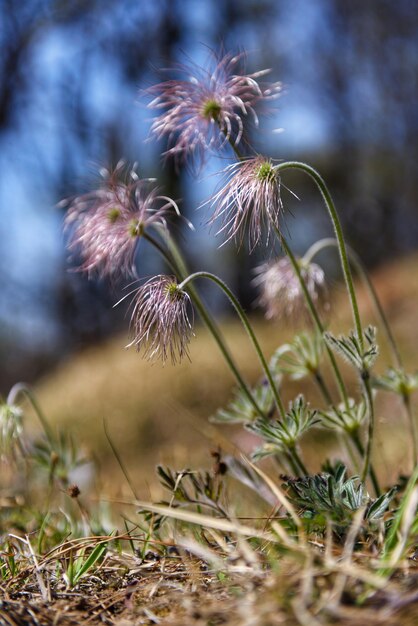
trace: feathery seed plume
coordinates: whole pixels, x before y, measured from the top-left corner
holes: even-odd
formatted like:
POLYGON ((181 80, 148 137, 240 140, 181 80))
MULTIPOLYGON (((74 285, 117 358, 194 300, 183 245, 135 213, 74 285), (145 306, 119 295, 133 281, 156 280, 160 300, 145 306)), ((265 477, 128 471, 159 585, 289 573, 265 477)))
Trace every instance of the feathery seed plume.
POLYGON ((111 171, 104 170, 104 180, 99 188, 64 203, 69 204, 65 220, 65 228, 69 233, 69 249, 80 254, 82 260, 79 269, 91 276, 96 274, 99 278, 121 276, 137 276, 134 261, 139 239, 152 224, 166 227, 166 216, 171 208, 179 213, 176 203, 168 197, 159 195, 158 189, 152 186, 153 181, 149 179, 140 179, 133 168, 126 173, 125 163, 121 162, 111 171))
POLYGON ((202 162, 208 149, 220 149, 228 142, 238 146, 244 134, 246 118, 250 115, 254 124, 258 126, 258 117, 255 109, 259 102, 274 98, 280 95, 282 86, 279 82, 263 85, 258 80, 270 71, 264 70, 251 74, 239 73, 243 54, 235 55, 229 53, 224 55, 211 53, 207 67, 201 67, 195 64, 179 65, 173 68, 187 78, 166 81, 147 89, 148 93, 154 97, 148 108, 164 111, 153 122, 150 132, 160 139, 167 135, 169 147, 165 154, 174 157, 178 164, 189 158, 202 162))
POLYGON ((132 304, 131 329, 134 337, 128 347, 135 345, 138 351, 142 350, 146 359, 160 359, 164 362, 170 357, 173 364, 185 357, 189 358, 188 345, 192 333, 192 323, 189 318, 187 309, 190 302, 190 297, 186 292, 179 290, 176 278, 163 275, 159 275, 147 281, 136 292, 132 304))
POLYGON ((266 232, 268 241, 273 226, 279 229, 279 220, 283 207, 280 191, 280 178, 271 160, 262 156, 258 156, 238 162, 226 168, 227 182, 222 188, 209 202, 214 211, 209 223, 215 222, 219 217, 223 223, 217 234, 224 233, 226 237, 226 242, 235 237, 241 245, 247 229, 250 249, 252 251, 260 241, 264 227, 266 232))
MULTIPOLYGON (((256 270, 256 277, 253 282, 260 287, 260 296, 256 302, 265 309, 265 315, 267 319, 282 318, 292 318, 297 319, 307 312, 303 291, 297 276, 288 258, 284 257, 278 260, 260 265, 256 270)), ((328 306, 324 272, 320 266, 314 263, 304 263, 302 259, 298 259, 302 277, 314 304, 318 304, 326 310, 328 306)))

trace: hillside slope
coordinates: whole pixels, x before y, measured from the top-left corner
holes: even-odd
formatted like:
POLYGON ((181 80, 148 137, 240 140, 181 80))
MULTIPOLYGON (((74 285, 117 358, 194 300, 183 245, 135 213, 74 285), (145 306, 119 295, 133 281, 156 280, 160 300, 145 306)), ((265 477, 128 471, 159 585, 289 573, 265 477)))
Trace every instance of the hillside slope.
MULTIPOLYGON (((58 424, 73 432, 81 445, 86 445, 109 468, 117 469, 104 433, 103 420, 106 420, 112 439, 134 472, 152 467, 160 461, 178 466, 191 465, 209 457, 208 450, 214 444, 208 443, 208 436, 217 442, 231 432, 210 426, 206 418, 228 401, 234 381, 211 337, 203 327, 197 326, 191 345, 191 361, 176 366, 145 362, 134 350, 125 350, 126 335, 113 338, 102 345, 84 351, 61 365, 37 385, 36 392, 43 409, 53 424, 58 424)), ((400 345, 407 365, 414 370, 418 368, 418 256, 413 256, 381 269, 372 278, 392 325, 393 331, 400 345)), ((229 320, 222 325, 223 332, 247 379, 254 383, 260 375, 259 364, 245 334, 236 322, 229 320)), ((295 330, 282 323, 268 323, 258 317, 255 321, 256 333, 268 357, 284 341, 291 338, 295 330)), ((352 327, 345 291, 339 285, 334 291, 331 329, 347 329, 352 327)), ((362 323, 377 323, 373 308, 365 292, 360 289, 362 323)), ((383 355, 377 369, 384 369, 389 360, 384 338, 380 336, 383 355)), ((301 388, 289 383, 284 389, 285 398, 290 399, 301 388)), ((395 422, 399 425, 400 409, 394 402, 393 420, 388 419, 387 429, 395 422)), ((400 461, 404 455, 401 444, 398 451, 400 461)), ((385 393, 384 403, 392 402, 385 393)))

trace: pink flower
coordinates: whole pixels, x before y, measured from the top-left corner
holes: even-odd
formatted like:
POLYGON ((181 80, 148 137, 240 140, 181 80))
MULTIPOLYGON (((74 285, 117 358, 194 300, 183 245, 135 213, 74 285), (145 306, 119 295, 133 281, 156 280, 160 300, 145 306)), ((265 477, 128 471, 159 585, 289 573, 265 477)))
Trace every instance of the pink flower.
MULTIPOLYGON (((260 295, 257 301, 265 310, 266 319, 283 318, 299 320, 307 311, 304 295, 301 285, 289 259, 285 257, 269 263, 264 264, 256 268, 257 275, 253 282, 260 287, 260 295)), ((314 263, 305 263, 302 258, 297 260, 308 291, 315 305, 319 305, 325 311, 328 307, 327 291, 324 272, 320 266, 314 263)))
POLYGON ((279 229, 279 218, 283 207, 280 192, 280 178, 271 160, 259 155, 259 156, 238 162, 226 168, 227 181, 223 188, 209 201, 214 211, 210 224, 220 218, 223 224, 216 234, 224 233, 226 237, 226 242, 233 238, 238 239, 241 245, 247 228, 250 247, 251 251, 260 241, 264 227, 267 234, 267 242, 272 228, 279 229))
POLYGON ((176 71, 186 75, 188 79, 168 80, 152 87, 147 92, 156 96, 149 105, 150 108, 164 111, 153 121, 151 132, 159 139, 167 135, 169 148, 165 154, 172 156, 179 162, 185 160, 187 156, 201 160, 208 149, 219 149, 228 141, 236 145, 241 141, 244 131, 244 118, 250 115, 254 123, 258 126, 258 118, 255 107, 261 101, 277 97, 281 91, 281 83, 273 83, 262 87, 257 80, 269 72, 269 69, 250 74, 241 74, 238 67, 242 59, 242 54, 235 56, 229 53, 223 56, 211 53, 207 69, 193 64, 175 67, 176 71))
POLYGON ((69 249, 79 254, 82 260, 79 270, 86 272, 89 276, 96 275, 101 278, 121 275, 136 276, 135 255, 139 239, 152 224, 166 227, 166 215, 171 207, 178 213, 178 208, 174 201, 167 197, 159 195, 157 189, 152 187, 151 179, 139 179, 134 169, 126 172, 125 165, 121 162, 110 173, 106 170, 102 185, 97 189, 76 198, 70 201, 65 220, 65 229, 69 231, 69 249))
POLYGON ((192 324, 189 319, 187 310, 190 302, 190 297, 186 292, 179 290, 176 278, 164 275, 160 275, 149 280, 136 291, 132 304, 131 328, 134 337, 128 347, 135 345, 138 351, 142 350, 146 359, 160 359, 164 362, 170 357, 173 364, 185 357, 189 358, 188 345, 192 332, 192 324))

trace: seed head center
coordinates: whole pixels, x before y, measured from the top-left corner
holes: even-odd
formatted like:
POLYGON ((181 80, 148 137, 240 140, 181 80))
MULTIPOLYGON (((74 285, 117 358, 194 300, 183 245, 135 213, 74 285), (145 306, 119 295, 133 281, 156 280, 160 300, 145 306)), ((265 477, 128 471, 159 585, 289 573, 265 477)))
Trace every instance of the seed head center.
POLYGON ((262 182, 266 182, 270 183, 274 182, 276 178, 276 174, 273 166, 270 161, 263 161, 258 167, 256 173, 257 178, 262 182))
POLYGON ((134 220, 130 223, 129 228, 129 232, 132 237, 140 237, 143 235, 145 228, 143 223, 135 220, 134 220))
POLYGON ((110 209, 108 213, 108 219, 111 224, 113 224, 117 221, 121 214, 120 208, 114 207, 110 209))
POLYGON ((204 118, 210 120, 218 121, 222 108, 220 104, 216 100, 212 99, 208 99, 203 105, 202 113, 204 118))
POLYGON ((178 289, 178 284, 174 282, 172 283, 167 284, 166 288, 166 292, 168 297, 171 301, 174 301, 180 299, 181 297, 182 292, 178 289))

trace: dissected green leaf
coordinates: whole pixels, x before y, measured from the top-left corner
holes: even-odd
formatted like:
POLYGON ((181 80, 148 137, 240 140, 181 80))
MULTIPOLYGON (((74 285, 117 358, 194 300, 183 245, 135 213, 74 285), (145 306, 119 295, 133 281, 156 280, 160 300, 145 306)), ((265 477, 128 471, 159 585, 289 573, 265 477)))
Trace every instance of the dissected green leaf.
POLYGON ((389 368, 385 374, 383 375, 372 378, 372 385, 376 388, 395 393, 405 398, 418 389, 418 373, 408 374, 401 369, 389 368))
POLYGON ((285 344, 276 350, 270 362, 270 368, 272 372, 279 373, 288 374, 292 380, 298 380, 302 378, 318 371, 323 353, 323 340, 320 334, 301 333, 295 337, 291 343, 285 344))
POLYGON ((337 338, 329 332, 324 333, 324 337, 329 347, 341 356, 361 373, 370 369, 373 365, 378 355, 379 351, 376 342, 376 328, 372 326, 368 326, 363 333, 366 345, 362 348, 357 334, 353 331, 347 336, 341 335, 337 338))
POLYGON ((318 423, 317 412, 309 409, 309 405, 305 401, 303 395, 299 395, 294 401, 290 403, 289 410, 286 414, 284 420, 266 420, 258 418, 253 422, 246 425, 247 429, 264 439, 265 443, 262 447, 257 449, 253 455, 253 459, 259 459, 294 447, 302 435, 313 426, 318 423))
MULTIPOLYGON (((235 390, 234 397, 232 401, 224 408, 219 409, 210 419, 214 422, 227 423, 245 423, 254 421, 259 415, 259 414, 244 392, 240 388, 235 390)), ((266 415, 270 415, 274 409, 274 397, 270 386, 265 379, 252 389, 253 396, 257 404, 266 415)))
POLYGON ((343 403, 338 404, 336 407, 330 407, 325 410, 319 410, 318 413, 321 419, 321 423, 326 427, 331 428, 337 428, 346 432, 354 432, 358 430, 367 417, 367 405, 365 401, 361 399, 357 404, 353 398, 348 398, 348 407, 343 403))

